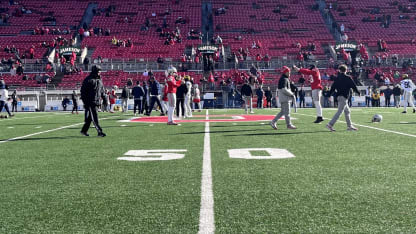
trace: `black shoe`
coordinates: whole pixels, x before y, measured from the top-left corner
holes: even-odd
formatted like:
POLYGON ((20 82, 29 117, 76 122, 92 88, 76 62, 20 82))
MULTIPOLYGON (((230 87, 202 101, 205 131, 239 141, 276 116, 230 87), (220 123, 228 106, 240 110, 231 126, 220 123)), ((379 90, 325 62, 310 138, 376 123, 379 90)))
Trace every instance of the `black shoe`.
POLYGON ((408 112, 404 111, 402 113, 404 114, 408 112))
POLYGON ((102 132, 98 134, 98 137, 105 137, 106 135, 106 134, 102 132))
POLYGON ((320 123, 324 121, 322 117, 317 117, 317 119, 313 122, 316 123, 320 123))
POLYGON ((89 134, 85 132, 84 132, 81 131, 80 133, 82 134, 80 135, 87 136, 88 138, 89 134))
POLYGON ((413 109, 413 113, 416 113, 416 109, 413 109))
POLYGON ((165 116, 165 114, 163 113, 161 113, 160 116, 165 116))

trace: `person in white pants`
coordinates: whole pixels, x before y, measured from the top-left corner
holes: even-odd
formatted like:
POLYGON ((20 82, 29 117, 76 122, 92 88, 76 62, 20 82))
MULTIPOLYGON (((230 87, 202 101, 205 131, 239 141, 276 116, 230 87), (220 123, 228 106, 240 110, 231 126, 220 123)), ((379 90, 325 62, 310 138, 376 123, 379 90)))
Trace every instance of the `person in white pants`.
POLYGON ((188 75, 184 77, 185 83, 186 86, 188 91, 187 92, 185 96, 185 112, 184 114, 185 118, 191 118, 192 116, 192 112, 191 101, 192 97, 191 93, 192 89, 192 84, 189 76, 188 75))
POLYGON ((416 87, 414 83, 412 81, 407 74, 403 74, 401 83, 401 87, 403 90, 404 111, 401 113, 407 113, 407 106, 410 105, 413 109, 413 113, 415 113, 416 111, 414 104, 413 94, 412 96, 413 91, 416 87))
POLYGON ((311 80, 312 98, 313 102, 314 102, 317 114, 317 119, 313 122, 316 123, 321 123, 323 120, 322 108, 321 103, 322 90, 323 88, 321 82, 321 78, 319 70, 315 65, 311 65, 309 69, 302 68, 302 69, 298 68, 295 66, 293 66, 294 69, 302 74, 311 76, 311 80))
POLYGON ((194 93, 193 100, 195 111, 197 108, 198 112, 201 112, 200 94, 200 91, 198 87, 198 84, 194 84, 194 93))
POLYGON ((165 74, 169 77, 167 77, 167 81, 166 83, 168 87, 167 89, 168 105, 168 120, 167 124, 170 125, 179 125, 173 121, 174 109, 175 111, 176 103, 176 90, 181 84, 181 78, 177 75, 177 71, 175 67, 170 66, 165 74))

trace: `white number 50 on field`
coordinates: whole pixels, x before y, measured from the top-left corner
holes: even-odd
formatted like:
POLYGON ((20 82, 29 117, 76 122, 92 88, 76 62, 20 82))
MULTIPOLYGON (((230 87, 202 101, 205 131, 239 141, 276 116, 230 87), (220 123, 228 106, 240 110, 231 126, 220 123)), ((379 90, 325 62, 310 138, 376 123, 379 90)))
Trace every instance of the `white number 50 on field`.
POLYGON ((123 155, 127 156, 131 156, 129 157, 121 157, 117 158, 118 160, 133 161, 160 161, 173 160, 180 159, 184 158, 185 154, 181 154, 178 152, 187 152, 187 150, 183 149, 170 149, 166 150, 130 150, 123 155))
POLYGON ((287 150, 286 149, 270 148, 246 148, 242 149, 230 149, 228 150, 229 156, 230 158, 241 159, 277 159, 292 158, 296 156, 294 155, 287 150), (254 156, 250 153, 254 151, 262 151, 267 152, 268 155, 258 155, 254 156))

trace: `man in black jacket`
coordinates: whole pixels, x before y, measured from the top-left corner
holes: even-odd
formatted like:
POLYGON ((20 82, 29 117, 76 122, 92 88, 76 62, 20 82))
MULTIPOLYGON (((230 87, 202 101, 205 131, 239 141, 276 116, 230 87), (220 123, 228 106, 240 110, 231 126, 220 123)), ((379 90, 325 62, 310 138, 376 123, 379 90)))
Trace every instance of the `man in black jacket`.
POLYGON ((400 98, 402 90, 401 91, 400 85, 396 85, 393 89, 392 91, 394 98, 394 104, 397 109, 400 105, 400 98))
POLYGON ((252 110, 252 103, 253 91, 250 85, 249 84, 248 80, 246 80, 244 85, 241 88, 241 95, 245 103, 245 109, 246 115, 248 112, 248 106, 250 109, 250 113, 254 113, 252 110))
POLYGON ((357 131, 358 129, 353 126, 351 121, 350 114, 350 110, 348 104, 347 106, 347 101, 352 92, 350 92, 351 89, 357 93, 360 97, 360 93, 351 77, 346 75, 347 69, 347 65, 340 65, 339 70, 338 76, 333 84, 330 91, 331 95, 336 89, 337 92, 338 108, 337 112, 332 119, 326 126, 332 133, 336 130, 333 127, 336 122, 342 113, 343 112, 345 113, 345 117, 347 125, 347 131, 357 131))
POLYGON ((150 104, 149 108, 146 114, 146 115, 150 116, 152 111, 155 104, 155 103, 159 106, 161 113, 160 115, 163 116, 165 115, 163 111, 162 104, 161 106, 160 99, 160 95, 161 91, 159 82, 155 80, 155 78, 152 74, 150 77, 149 89, 150 103, 150 104))
POLYGON ((104 95, 104 88, 100 77, 101 67, 97 66, 93 66, 90 75, 85 78, 82 84, 81 89, 81 98, 84 104, 85 114, 85 122, 83 127, 80 133, 85 136, 89 136, 87 132, 92 121, 98 133, 98 137, 105 137, 106 135, 102 130, 99 124, 97 110, 97 108, 100 104, 100 100, 104 95))
POLYGON ((185 105, 184 100, 185 102, 185 96, 188 91, 188 89, 184 81, 183 80, 181 84, 177 89, 176 96, 177 100, 176 105, 176 115, 179 119, 180 115, 180 109, 182 109, 182 116, 185 117, 185 105))
POLYGON ((144 90, 143 89, 140 85, 140 81, 138 81, 136 82, 137 86, 135 86, 132 90, 132 95, 134 98, 134 116, 137 116, 136 111, 137 109, 139 114, 142 113, 142 101, 145 94, 144 90))

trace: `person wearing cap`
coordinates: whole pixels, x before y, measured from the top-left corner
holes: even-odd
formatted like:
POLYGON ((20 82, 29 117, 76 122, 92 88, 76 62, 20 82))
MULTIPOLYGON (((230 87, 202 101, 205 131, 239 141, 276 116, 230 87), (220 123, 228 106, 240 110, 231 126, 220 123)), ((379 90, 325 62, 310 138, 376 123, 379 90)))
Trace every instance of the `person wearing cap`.
POLYGON ((250 85, 249 84, 249 80, 247 79, 246 78, 245 82, 241 88, 241 94, 245 104, 245 111, 247 115, 248 113, 248 108, 250 109, 250 113, 252 114, 254 113, 252 110, 252 103, 253 91, 250 85))
POLYGON ((106 135, 102 130, 99 124, 98 116, 97 112, 97 108, 100 104, 101 97, 104 97, 104 88, 102 83, 100 74, 101 70, 101 66, 94 65, 90 74, 84 80, 81 87, 81 99, 84 103, 85 115, 85 122, 80 133, 85 136, 89 136, 88 131, 92 121, 98 133, 98 137, 105 137, 106 135))
POLYGON ((321 102, 322 90, 323 88, 321 84, 321 78, 319 70, 315 65, 311 65, 309 69, 302 68, 302 69, 299 68, 293 65, 293 69, 302 74, 312 76, 311 88, 312 90, 312 98, 315 105, 316 110, 317 114, 317 119, 313 122, 315 123, 319 123, 323 121, 323 117, 322 110, 321 102))
POLYGON ((288 129, 296 129, 296 127, 291 123, 290 114, 290 102, 295 99, 295 95, 293 93, 290 88, 290 79, 289 81, 290 74, 290 70, 288 67, 284 66, 282 70, 282 75, 280 79, 279 78, 278 89, 278 98, 281 105, 281 110, 270 123, 271 127, 276 130, 277 130, 277 126, 276 124, 279 119, 283 116, 285 117, 286 124, 288 129))
POLYGON ((356 85, 350 76, 346 75, 347 69, 347 65, 340 65, 339 68, 339 72, 337 77, 331 87, 330 92, 332 96, 336 89, 337 92, 338 110, 331 120, 326 126, 332 133, 336 130, 333 127, 340 116, 344 112, 347 125, 347 131, 357 131, 358 129, 353 126, 351 121, 350 112, 349 106, 347 105, 347 101, 352 92, 350 92, 351 89, 357 93, 360 97, 360 93, 356 85))
POLYGON ((403 80, 399 83, 401 83, 401 87, 403 90, 403 98, 404 104, 403 102, 404 107, 404 111, 401 113, 407 113, 407 106, 410 105, 413 109, 413 113, 415 113, 416 111, 412 94, 413 91, 416 87, 414 83, 412 81, 407 74, 403 74, 402 76, 403 80))

